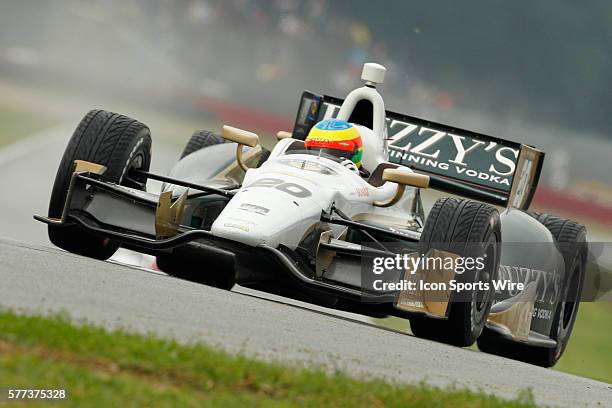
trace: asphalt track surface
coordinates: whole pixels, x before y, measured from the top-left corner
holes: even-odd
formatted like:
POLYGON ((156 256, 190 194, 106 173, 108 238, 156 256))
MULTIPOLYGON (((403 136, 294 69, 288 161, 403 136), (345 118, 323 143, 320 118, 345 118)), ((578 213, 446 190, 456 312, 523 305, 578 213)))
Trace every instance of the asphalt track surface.
MULTIPOLYGON (((0 307, 9 307, 25 313, 43 313, 65 312, 78 321, 84 320, 111 328, 120 327, 143 333, 154 333, 186 342, 200 341, 234 352, 240 352, 263 359, 326 367, 331 370, 341 369, 353 375, 383 377, 394 381, 414 383, 422 381, 439 386, 455 385, 514 399, 523 390, 530 388, 539 404, 567 406, 610 406, 612 402, 612 385, 489 355, 468 349, 461 349, 416 338, 407 334, 380 328, 357 317, 253 291, 228 292, 180 280, 139 268, 117 264, 123 261, 140 262, 129 253, 120 254, 115 263, 96 261, 57 250, 48 244, 44 226, 32 221, 32 213, 44 213, 57 165, 73 126, 61 126, 41 133, 0 151, 0 187, 2 194, 0 205, 0 234, 7 238, 0 238, 0 307)), ((156 145, 152 170, 166 171, 179 153, 156 145)))

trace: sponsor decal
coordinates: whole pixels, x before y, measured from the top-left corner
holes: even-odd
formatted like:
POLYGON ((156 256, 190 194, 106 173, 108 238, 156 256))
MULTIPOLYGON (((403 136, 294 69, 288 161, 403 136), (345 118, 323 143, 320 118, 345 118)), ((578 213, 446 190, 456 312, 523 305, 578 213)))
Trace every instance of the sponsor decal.
POLYGON ((525 200, 529 190, 530 185, 529 184, 530 176, 532 171, 533 163, 531 160, 526 160, 524 164, 521 168, 518 175, 518 183, 514 197, 513 197, 511 205, 514 207, 520 208, 522 204, 525 200))
POLYGON ((534 309, 532 317, 537 319, 550 320, 552 317, 552 310, 550 309, 546 309, 542 308, 534 307, 534 309))
MULTIPOLYGON (((500 265, 499 270, 499 279, 508 280, 515 283, 522 283, 526 286, 529 282, 537 282, 537 295, 536 302, 552 305, 556 304, 559 300, 561 284, 561 276, 557 273, 553 271, 546 271, 517 266, 500 265)), ((509 287, 505 292, 511 297, 517 296, 521 291, 509 287)))
POLYGON ((352 129, 353 127, 351 124, 343 120, 332 119, 322 121, 315 126, 316 129, 331 131, 339 131, 343 130, 352 129))
POLYGON ((355 188, 355 192, 357 196, 357 197, 364 198, 369 197, 369 189, 366 187, 358 187, 360 188, 355 188))
POLYGON ((245 219, 237 217, 227 217, 223 225, 224 227, 233 228, 241 230, 245 232, 250 232, 251 227, 255 227, 259 224, 250 220, 245 219))
MULTIPOLYGON (((433 124, 425 121, 387 112, 387 126, 389 157, 390 162, 399 164, 459 180, 489 187, 506 192, 510 192, 519 154, 519 146, 511 142, 504 142, 471 132, 465 134, 445 126, 433 124)), ((320 120, 336 117, 341 107, 335 103, 325 102, 321 106, 320 120)))
POLYGON ((244 203, 240 205, 238 209, 258 214, 263 215, 268 215, 268 214, 270 210, 267 208, 253 204, 248 203, 244 203))
POLYGON ((250 230, 250 228, 248 226, 240 224, 230 223, 224 223, 224 227, 233 228, 235 228, 241 230, 245 232, 249 232, 250 230))

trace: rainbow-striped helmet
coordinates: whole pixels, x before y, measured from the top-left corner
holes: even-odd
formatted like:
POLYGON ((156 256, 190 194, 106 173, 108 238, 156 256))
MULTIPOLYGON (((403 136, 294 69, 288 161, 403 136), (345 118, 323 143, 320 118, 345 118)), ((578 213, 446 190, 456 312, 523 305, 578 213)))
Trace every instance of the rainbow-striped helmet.
POLYGON ((333 119, 327 119, 316 124, 310 131, 305 141, 305 147, 310 150, 318 150, 324 153, 340 158, 350 159, 357 167, 361 166, 362 155, 363 151, 362 142, 359 132, 355 126, 343 120, 333 119))

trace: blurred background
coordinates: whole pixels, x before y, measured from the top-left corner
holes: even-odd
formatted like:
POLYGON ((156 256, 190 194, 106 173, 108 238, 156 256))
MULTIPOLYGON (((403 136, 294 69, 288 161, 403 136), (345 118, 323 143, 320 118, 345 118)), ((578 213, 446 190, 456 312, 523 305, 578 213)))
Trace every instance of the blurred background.
MULTIPOLYGON (((19 194, 3 194, 0 235, 47 245, 45 230, 30 219, 33 212, 45 212, 54 175, 66 141, 82 116, 90 109, 101 108, 125 113, 150 125, 154 139, 154 171, 168 171, 194 129, 218 129, 222 122, 270 133, 291 129, 302 89, 342 97, 359 84, 363 62, 380 62, 388 68, 387 80, 381 88, 388 109, 503 138, 532 144, 546 152, 543 176, 532 207, 586 223, 591 241, 612 243, 612 2, 599 0, 582 3, 567 0, 521 3, 493 0, 419 2, 415 1, 315 0, 48 0, 1 0, 0 5, 0 186, 4 192, 17 190, 19 194)), ((584 303, 570 344, 557 369, 612 382, 612 303, 584 303)))

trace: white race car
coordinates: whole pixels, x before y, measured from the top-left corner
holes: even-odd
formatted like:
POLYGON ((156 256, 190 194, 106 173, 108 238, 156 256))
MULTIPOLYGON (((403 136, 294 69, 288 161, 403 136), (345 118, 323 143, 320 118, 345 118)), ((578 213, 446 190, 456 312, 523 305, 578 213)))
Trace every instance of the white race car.
POLYGON ((224 125, 221 136, 209 131, 196 132, 168 177, 150 173, 151 139, 147 126, 131 118, 105 111, 90 111, 79 124, 62 159, 52 193, 48 216, 34 216, 47 224, 51 242, 65 250, 99 259, 109 259, 119 246, 156 256, 158 266, 169 274, 229 290, 234 283, 326 306, 377 317, 393 315, 409 318, 414 335, 466 347, 477 341, 483 350, 547 366, 553 365, 564 351, 575 319, 584 277, 586 229, 572 221, 526 211, 536 188, 544 154, 532 147, 387 111, 376 86, 384 81, 385 68, 377 64, 365 64, 363 74, 366 85, 351 92, 345 100, 303 92, 293 132, 280 132, 275 146, 269 151, 261 148, 257 134, 224 125), (321 120, 331 129, 335 127, 356 129, 362 144, 360 167, 346 157, 328 154, 324 149, 310 148, 304 139, 321 120), (462 197, 440 197, 426 216, 421 201, 422 190, 430 188, 462 197), (148 178, 165 182, 161 194, 145 191, 148 178))

